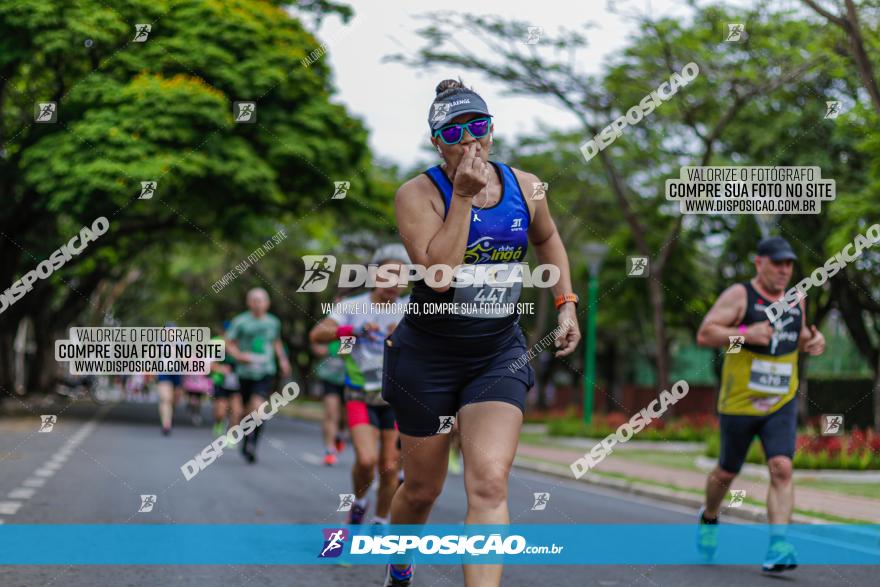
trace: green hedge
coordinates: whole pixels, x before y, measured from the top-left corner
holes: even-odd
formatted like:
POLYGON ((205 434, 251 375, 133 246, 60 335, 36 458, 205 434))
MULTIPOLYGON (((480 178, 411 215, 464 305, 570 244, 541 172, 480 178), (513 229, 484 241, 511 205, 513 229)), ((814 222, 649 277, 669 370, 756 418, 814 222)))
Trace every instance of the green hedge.
MULTIPOLYGON (((648 427, 632 437, 639 440, 666 441, 705 441, 715 433, 714 429, 706 427, 697 427, 685 425, 678 426, 672 425, 661 428, 648 427)), ((553 420, 547 423, 547 428, 549 436, 583 437, 600 439, 616 432, 617 426, 610 426, 603 422, 593 422, 589 425, 585 425, 582 420, 576 419, 553 420)))

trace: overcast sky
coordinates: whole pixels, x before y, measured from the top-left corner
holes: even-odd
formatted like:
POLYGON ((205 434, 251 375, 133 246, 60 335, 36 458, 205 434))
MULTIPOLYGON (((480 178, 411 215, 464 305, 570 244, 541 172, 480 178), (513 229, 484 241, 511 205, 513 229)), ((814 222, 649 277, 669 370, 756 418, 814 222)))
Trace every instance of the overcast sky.
MULTIPOLYGON (((606 1, 541 0, 524 2, 504 0, 445 1, 441 3, 427 0, 397 0, 385 2, 350 1, 357 15, 346 26, 336 17, 327 18, 318 31, 318 38, 327 45, 327 54, 322 58, 330 61, 338 94, 334 100, 344 103, 350 112, 364 120, 369 131, 371 149, 376 156, 407 166, 428 156, 422 149, 428 141, 427 113, 437 84, 441 79, 461 77, 482 95, 494 116, 496 136, 511 141, 515 136, 545 128, 575 128, 575 118, 554 105, 534 98, 504 96, 502 85, 470 72, 443 67, 423 71, 395 63, 382 63, 383 57, 396 53, 412 54, 424 44, 415 31, 428 23, 416 16, 439 10, 469 14, 500 15, 507 19, 523 21, 551 33, 561 27, 572 29, 590 21, 597 26, 587 34, 590 46, 583 56, 584 70, 593 73, 601 71, 605 59, 625 46, 633 28, 632 20, 608 10, 606 1)), ((616 0, 617 11, 650 11, 654 16, 667 15, 685 17, 692 12, 683 0, 616 0)), ((476 43, 475 48, 485 55, 489 50, 476 43)), ((733 5, 749 5, 747 1, 735 1, 733 5)), ((523 30, 523 42, 528 35, 523 30)))

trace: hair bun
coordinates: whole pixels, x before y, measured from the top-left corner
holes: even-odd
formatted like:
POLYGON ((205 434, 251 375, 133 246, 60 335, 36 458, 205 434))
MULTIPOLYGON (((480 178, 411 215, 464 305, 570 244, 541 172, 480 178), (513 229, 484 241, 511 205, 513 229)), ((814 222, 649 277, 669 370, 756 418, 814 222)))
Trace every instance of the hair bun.
POLYGON ((448 79, 440 82, 436 87, 435 91, 436 95, 438 95, 447 90, 452 89, 464 89, 465 87, 463 83, 460 79, 458 80, 448 79))

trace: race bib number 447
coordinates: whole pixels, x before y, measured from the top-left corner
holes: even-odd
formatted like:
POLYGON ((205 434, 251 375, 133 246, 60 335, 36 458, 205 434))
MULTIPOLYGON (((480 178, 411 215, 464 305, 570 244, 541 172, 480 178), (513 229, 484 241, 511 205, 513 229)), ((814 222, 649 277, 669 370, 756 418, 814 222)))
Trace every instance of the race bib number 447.
POLYGON ((516 265, 503 265, 489 266, 486 274, 488 278, 482 283, 460 287, 454 287, 454 301, 459 315, 480 318, 502 318, 513 314, 521 293, 522 285, 522 276, 521 269, 516 265))

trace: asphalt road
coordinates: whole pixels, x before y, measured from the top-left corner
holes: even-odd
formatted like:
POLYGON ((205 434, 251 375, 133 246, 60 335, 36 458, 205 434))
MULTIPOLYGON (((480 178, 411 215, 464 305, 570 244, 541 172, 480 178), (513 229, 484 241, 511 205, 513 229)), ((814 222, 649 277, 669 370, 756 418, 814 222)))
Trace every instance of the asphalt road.
MULTIPOLYGON (((250 466, 235 452, 227 453, 190 482, 185 482, 178 467, 212 440, 209 426, 196 427, 181 421, 168 438, 160 435, 155 405, 126 403, 99 408, 81 403, 68 408, 27 408, 35 415, 0 419, 0 523, 207 524, 344 524, 344 514, 337 513, 338 494, 350 492, 351 449, 344 451, 339 467, 322 466, 320 433, 317 424, 277 417, 265 426, 257 465, 250 466), (50 433, 37 433, 41 413, 60 414, 50 433), (158 496, 152 512, 138 513, 141 493, 158 496), (63 450, 71 438, 78 443, 63 450)), ((377 566, 58 566, 0 566, 0 586, 124 587, 129 586, 360 586, 381 585, 383 569, 377 566)), ((878 585, 875 567, 807 566, 781 577, 765 577, 756 566, 506 566, 502 585, 514 587, 602 585, 688 586, 767 585, 878 585)), ((628 523, 653 524, 693 522, 695 513, 677 506, 591 487, 516 469, 510 483, 510 508, 512 523, 628 523), (534 492, 549 491, 552 497, 545 511, 531 511, 534 492)), ((466 509, 462 476, 450 476, 431 517, 433 523, 461 523, 466 509)), ((420 587, 463 585, 461 568, 454 566, 419 566, 416 583, 420 587)), ((175 418, 184 419, 180 409, 175 418)))

